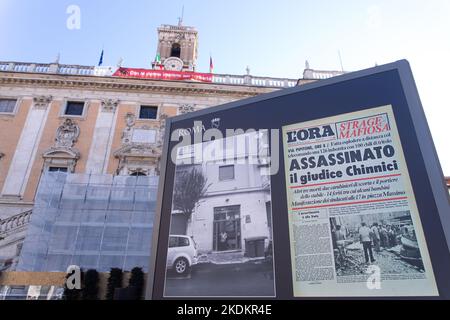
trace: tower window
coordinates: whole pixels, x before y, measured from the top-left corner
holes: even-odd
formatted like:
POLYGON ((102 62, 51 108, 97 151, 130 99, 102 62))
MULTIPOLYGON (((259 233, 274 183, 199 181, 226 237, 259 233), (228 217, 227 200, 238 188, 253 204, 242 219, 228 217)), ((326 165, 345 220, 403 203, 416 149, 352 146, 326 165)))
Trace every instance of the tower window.
POLYGON ((181 56, 181 48, 179 44, 177 43, 176 43, 172 45, 171 52, 171 57, 175 57, 180 58, 181 56))
POLYGON ((140 119, 157 119, 157 117, 158 107, 154 106, 141 106, 139 116, 140 119))

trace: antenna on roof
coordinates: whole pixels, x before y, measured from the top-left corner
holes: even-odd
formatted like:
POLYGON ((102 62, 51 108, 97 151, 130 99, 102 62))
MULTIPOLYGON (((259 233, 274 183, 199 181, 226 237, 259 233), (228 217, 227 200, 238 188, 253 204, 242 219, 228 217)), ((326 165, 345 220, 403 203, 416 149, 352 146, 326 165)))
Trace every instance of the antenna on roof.
POLYGON ((344 72, 344 69, 342 59, 340 50, 338 50, 338 53, 341 67, 341 71, 344 72))
POLYGON ((184 17, 184 4, 182 7, 182 12, 181 17, 178 18, 179 22, 178 20, 178 26, 182 26, 184 17))

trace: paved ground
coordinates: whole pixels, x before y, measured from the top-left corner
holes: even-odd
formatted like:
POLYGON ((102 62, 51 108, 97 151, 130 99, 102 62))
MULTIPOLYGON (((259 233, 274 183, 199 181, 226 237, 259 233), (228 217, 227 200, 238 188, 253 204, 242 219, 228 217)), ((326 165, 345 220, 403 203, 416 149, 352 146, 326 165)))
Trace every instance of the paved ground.
MULTIPOLYGON (((415 266, 403 260, 396 252, 400 250, 396 247, 389 249, 383 249, 378 253, 373 250, 374 257, 376 260, 373 264, 378 266, 381 270, 382 274, 395 274, 418 273, 422 272, 422 270, 415 266)), ((344 268, 339 269, 337 272, 339 276, 345 276, 352 275, 365 274, 365 270, 367 269, 367 264, 365 264, 364 254, 362 250, 353 250, 351 251, 347 251, 347 255, 348 254, 356 264, 346 264, 344 268)))
POLYGON ((383 273, 390 274, 399 274, 414 273, 423 272, 419 268, 407 262, 393 252, 391 252, 385 249, 378 253, 375 253, 375 259, 377 259, 376 264, 379 266, 383 273))
POLYGON ((189 296, 193 297, 224 296, 234 296, 238 297, 245 296, 274 296, 274 282, 271 262, 260 262, 253 262, 230 264, 224 264, 218 265, 210 263, 200 264, 193 267, 191 275, 183 278, 177 277, 169 272, 166 284, 165 296, 189 296))
POLYGON ((219 252, 200 255, 198 261, 200 263, 226 264, 240 264, 249 262, 256 261, 264 260, 264 257, 252 258, 245 257, 244 252, 241 251, 237 252, 219 252))

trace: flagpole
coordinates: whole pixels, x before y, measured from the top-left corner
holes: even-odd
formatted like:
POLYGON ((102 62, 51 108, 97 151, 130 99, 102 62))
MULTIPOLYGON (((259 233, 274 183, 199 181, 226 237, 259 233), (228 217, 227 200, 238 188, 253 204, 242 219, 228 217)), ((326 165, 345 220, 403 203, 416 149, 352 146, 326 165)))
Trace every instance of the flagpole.
POLYGON ((100 57, 98 65, 99 67, 103 65, 104 51, 104 46, 102 46, 101 56, 100 57))
POLYGON ((212 74, 213 72, 214 67, 213 62, 212 55, 210 51, 210 66, 209 70, 210 69, 209 71, 211 71, 208 73, 212 74))

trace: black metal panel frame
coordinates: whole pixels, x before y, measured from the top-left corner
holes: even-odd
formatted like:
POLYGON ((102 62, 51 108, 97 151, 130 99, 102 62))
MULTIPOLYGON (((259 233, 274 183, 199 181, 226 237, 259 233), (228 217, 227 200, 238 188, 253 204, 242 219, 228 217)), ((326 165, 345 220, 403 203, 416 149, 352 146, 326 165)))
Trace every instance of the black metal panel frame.
MULTIPOLYGON (((180 128, 191 128, 195 120, 207 124, 218 117, 225 128, 281 129, 285 125, 343 114, 379 106, 392 105, 411 178, 413 188, 440 296, 435 298, 425 297, 414 297, 414 299, 450 299, 450 278, 448 274, 450 267, 450 199, 440 164, 409 64, 405 59, 396 62, 304 85, 299 87, 291 88, 167 119, 165 140, 162 158, 159 190, 155 220, 149 278, 147 286, 147 299, 163 299, 165 269, 174 173, 174 164, 169 161, 172 148, 178 142, 171 142, 170 137, 173 131, 180 128)), ((275 272, 277 299, 298 299, 293 297, 290 257, 288 223, 285 187, 284 162, 282 158, 282 137, 280 134, 280 168, 279 173, 271 177, 275 265, 275 272)), ((385 299, 407 299, 404 297, 379 297, 385 299)))

